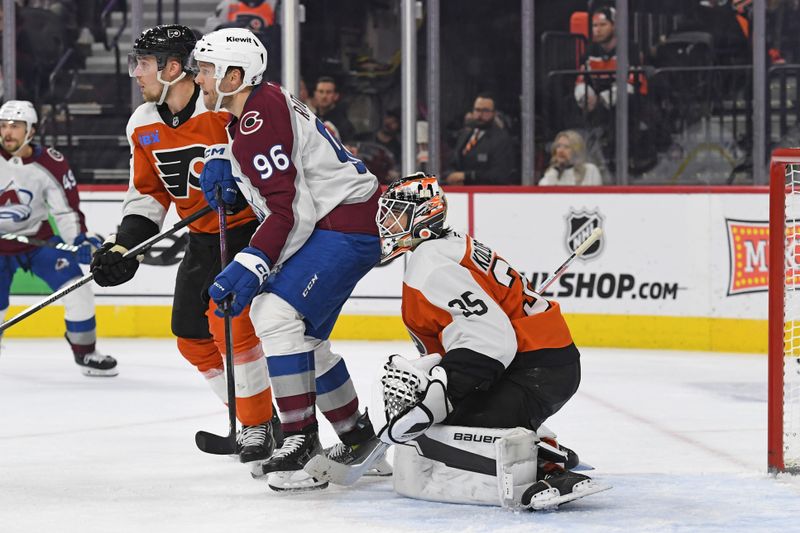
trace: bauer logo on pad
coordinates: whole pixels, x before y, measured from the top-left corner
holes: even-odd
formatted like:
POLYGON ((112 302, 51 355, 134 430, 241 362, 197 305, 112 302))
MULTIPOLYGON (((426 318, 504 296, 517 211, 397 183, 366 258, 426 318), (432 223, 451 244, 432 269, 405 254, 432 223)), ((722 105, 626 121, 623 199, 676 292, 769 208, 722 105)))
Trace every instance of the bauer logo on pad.
MULTIPOLYGON (((757 292, 768 291, 769 222, 765 221, 750 221, 726 219, 729 254, 730 271, 727 296, 757 292)), ((786 229, 787 231, 800 236, 800 227, 786 229)), ((793 276, 800 282, 800 270, 792 269, 798 273, 793 276)), ((794 284, 794 280, 787 280, 789 284, 794 284)))
MULTIPOLYGON (((574 252, 591 234, 598 227, 602 228, 603 224, 603 218, 599 211, 573 211, 571 210, 567 216, 567 224, 566 245, 569 252, 574 252)), ((586 260, 592 259, 598 256, 603 248, 605 240, 605 233, 600 238, 587 249, 579 259, 586 260)))

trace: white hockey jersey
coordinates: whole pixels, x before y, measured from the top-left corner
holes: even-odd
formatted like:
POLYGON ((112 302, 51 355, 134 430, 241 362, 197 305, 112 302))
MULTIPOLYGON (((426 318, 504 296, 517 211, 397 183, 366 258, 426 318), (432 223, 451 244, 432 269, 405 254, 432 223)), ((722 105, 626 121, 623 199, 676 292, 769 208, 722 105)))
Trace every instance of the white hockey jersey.
MULTIPOLYGON (((27 158, 13 157, 1 149, 0 166, 0 233, 14 233, 44 239, 51 237, 53 233, 48 220, 48 214, 52 215, 61 236, 66 243, 72 243, 78 234, 86 231, 84 218, 79 208, 79 200, 76 180, 64 156, 54 149, 35 146, 33 156, 27 158)), ((11 241, 0 241, 0 254, 11 255, 31 250, 31 246, 11 241)))
POLYGON ((402 301, 402 318, 421 354, 439 353, 445 356, 455 350, 464 349, 492 358, 507 368, 517 356, 547 366, 569 363, 576 354, 570 332, 557 302, 547 300, 535 291, 531 284, 494 251, 467 235, 451 232, 444 237, 422 243, 409 257, 404 278, 402 301))
POLYGON ((262 250, 274 265, 284 262, 302 246, 315 228, 378 236, 375 221, 379 192, 378 179, 331 134, 305 104, 277 85, 265 83, 256 87, 248 99, 240 117, 228 126, 231 145, 233 174, 240 180, 240 189, 262 222, 250 243, 262 250))

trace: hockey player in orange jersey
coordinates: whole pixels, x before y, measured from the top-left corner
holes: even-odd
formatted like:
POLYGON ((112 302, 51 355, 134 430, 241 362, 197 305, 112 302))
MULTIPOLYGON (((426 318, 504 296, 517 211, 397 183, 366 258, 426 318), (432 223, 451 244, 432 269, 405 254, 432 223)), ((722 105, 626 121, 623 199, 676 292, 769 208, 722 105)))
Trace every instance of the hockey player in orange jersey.
POLYGON ((395 456, 395 489, 408 496, 447 501, 497 504, 498 486, 502 505, 535 509, 548 509, 603 489, 586 476, 563 468, 572 461, 548 439, 541 443, 535 432, 546 433, 541 424, 574 396, 580 381, 580 357, 558 303, 544 298, 504 258, 470 236, 445 227, 447 201, 435 177, 419 174, 395 181, 381 197, 377 221, 381 235, 383 264, 409 251, 402 289, 402 317, 422 357, 412 362, 398 355, 391 357, 382 380, 387 407, 387 423, 378 436, 387 444, 413 443, 416 449, 398 445, 395 456), (480 470, 481 461, 468 459, 475 456, 494 459, 488 473, 480 470), (497 483, 484 487, 486 473, 493 475, 497 464, 497 483), (467 476, 480 471, 474 487, 467 476), (431 487, 448 478, 441 492, 431 487))
MULTIPOLYGON (((118 285, 132 279, 139 265, 136 259, 122 259, 127 250, 159 232, 169 207, 173 203, 182 218, 207 206, 198 182, 206 146, 227 142, 225 127, 230 118, 228 112, 213 112, 206 109, 187 61, 196 41, 193 31, 183 25, 164 25, 145 30, 136 41, 129 59, 129 72, 140 88, 145 102, 134 111, 127 125, 127 136, 131 149, 131 178, 123 209, 123 217, 115 238, 106 242, 95 254, 91 266, 95 281, 102 286, 118 285)), ((180 353, 201 372, 214 392, 224 402, 228 402, 223 360, 225 346, 223 320, 214 314, 215 304, 207 298, 207 288, 220 270, 219 223, 216 213, 210 213, 190 225, 189 243, 177 275, 172 314, 172 326, 180 353)), ((274 450, 272 395, 264 353, 246 312, 233 319, 233 341, 237 415, 242 427, 239 453, 242 463, 267 460, 274 450)), ((227 247, 231 257, 247 244, 258 224, 252 210, 246 208, 227 218, 227 247)))

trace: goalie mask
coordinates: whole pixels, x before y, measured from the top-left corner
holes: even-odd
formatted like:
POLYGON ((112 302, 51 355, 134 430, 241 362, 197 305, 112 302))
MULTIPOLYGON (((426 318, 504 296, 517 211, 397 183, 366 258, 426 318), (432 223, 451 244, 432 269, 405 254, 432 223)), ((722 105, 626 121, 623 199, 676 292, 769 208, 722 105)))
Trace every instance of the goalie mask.
POLYGON ((445 232, 444 224, 447 210, 447 204, 444 194, 435 177, 418 173, 393 182, 381 196, 379 202, 379 208, 376 218, 381 239, 381 265, 386 263, 419 245, 423 241, 443 236, 445 232))
POLYGON ((189 63, 189 57, 196 44, 196 38, 191 29, 186 26, 175 24, 157 26, 146 30, 135 40, 133 50, 128 56, 128 64, 129 76, 133 78, 147 73, 147 69, 152 67, 142 61, 143 57, 153 56, 156 61, 157 79, 163 86, 158 105, 163 104, 170 87, 192 72, 189 63), (174 80, 169 82, 162 79, 161 74, 169 59, 176 59, 182 65, 182 73, 174 80))

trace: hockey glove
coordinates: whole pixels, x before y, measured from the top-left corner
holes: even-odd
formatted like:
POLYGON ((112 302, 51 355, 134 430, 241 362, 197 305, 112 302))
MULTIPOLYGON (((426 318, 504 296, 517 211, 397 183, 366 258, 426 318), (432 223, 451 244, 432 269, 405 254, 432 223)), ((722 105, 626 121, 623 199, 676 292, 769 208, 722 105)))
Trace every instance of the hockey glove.
POLYGON ((141 260, 143 259, 143 254, 134 258, 126 258, 122 256, 129 250, 124 247, 108 240, 94 253, 90 265, 90 270, 94 277, 95 282, 101 286, 114 286, 122 284, 133 278, 141 260))
POLYGON ((87 265, 91 263, 93 253, 100 248, 103 244, 102 240, 97 235, 90 233, 80 233, 74 240, 72 244, 79 247, 76 253, 76 257, 79 263, 87 265))
MULTIPOLYGON (((227 299, 230 303, 230 314, 237 317, 260 291, 270 274, 269 259, 261 250, 253 247, 246 247, 234 257, 233 261, 215 278, 213 283, 208 290, 209 296, 220 306, 227 299)), ((220 317, 225 316, 220 308, 214 311, 220 317)))
MULTIPOLYGON (((420 371, 420 367, 399 356, 392 356, 389 364, 395 366, 395 373, 405 374, 417 377, 418 381, 413 377, 408 381, 416 383, 417 391, 419 398, 414 404, 402 410, 394 416, 390 417, 387 411, 387 423, 380 431, 378 437, 387 444, 400 444, 418 437, 423 434, 435 423, 440 423, 445 420, 452 410, 452 406, 447 396, 447 374, 441 366, 435 366, 426 374, 420 371)), ((387 389, 393 386, 385 378, 383 380, 385 398, 387 389)))
POLYGON ((229 152, 229 145, 220 144, 209 147, 205 153, 206 157, 204 166, 199 178, 203 193, 208 203, 213 209, 218 210, 219 206, 216 195, 216 189, 221 189, 221 197, 227 214, 232 214, 242 209, 247 204, 241 196, 237 183, 232 173, 229 152))

